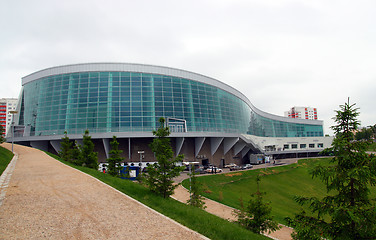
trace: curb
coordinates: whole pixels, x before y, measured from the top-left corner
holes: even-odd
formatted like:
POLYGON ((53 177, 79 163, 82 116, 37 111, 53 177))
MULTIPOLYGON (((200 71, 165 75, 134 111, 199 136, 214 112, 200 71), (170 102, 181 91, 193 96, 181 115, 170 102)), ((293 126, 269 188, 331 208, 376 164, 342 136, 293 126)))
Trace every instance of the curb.
POLYGON ((163 217, 168 220, 182 228, 199 236, 203 239, 206 240, 210 240, 210 239, 200 233, 197 232, 191 229, 172 219, 155 210, 148 206, 133 198, 122 192, 111 186, 92 176, 86 173, 67 165, 60 161, 56 159, 51 157, 54 161, 55 160, 66 167, 70 168, 81 173, 82 174, 86 175, 96 181, 110 188, 126 197, 131 200, 139 204, 149 210, 162 217, 163 217))
POLYGON ((12 159, 0 177, 0 207, 1 207, 6 195, 6 191, 8 186, 13 172, 15 168, 16 163, 18 159, 18 154, 16 153, 14 153, 14 155, 12 159))

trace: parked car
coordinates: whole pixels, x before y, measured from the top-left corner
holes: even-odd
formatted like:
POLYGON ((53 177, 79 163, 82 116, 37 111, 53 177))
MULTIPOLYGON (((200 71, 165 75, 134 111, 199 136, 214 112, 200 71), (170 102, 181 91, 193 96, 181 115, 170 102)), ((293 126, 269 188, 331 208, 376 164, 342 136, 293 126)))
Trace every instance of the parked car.
POLYGON ((200 174, 204 174, 205 172, 204 166, 202 165, 195 165, 190 167, 193 167, 190 169, 189 165, 186 169, 186 171, 190 172, 190 170, 191 172, 193 168, 194 170, 194 172, 200 174))
POLYGON ((209 168, 216 167, 212 164, 210 163, 206 165, 204 165, 204 168, 205 170, 209 168))
POLYGON ((211 167, 209 168, 208 168, 204 171, 207 173, 221 173, 222 171, 223 170, 217 167, 211 167))
POLYGON ((241 167, 243 170, 248 169, 250 169, 254 167, 250 164, 246 164, 241 167))
POLYGON ((231 167, 230 166, 230 171, 236 171, 241 170, 243 169, 239 166, 235 165, 231 167))
POLYGON ((237 166, 237 165, 233 163, 228 163, 230 164, 227 164, 223 167, 226 168, 230 168, 236 166, 237 166))
POLYGON ((203 167, 199 167, 201 168, 195 168, 194 172, 195 170, 195 173, 201 174, 205 174, 206 173, 203 167))

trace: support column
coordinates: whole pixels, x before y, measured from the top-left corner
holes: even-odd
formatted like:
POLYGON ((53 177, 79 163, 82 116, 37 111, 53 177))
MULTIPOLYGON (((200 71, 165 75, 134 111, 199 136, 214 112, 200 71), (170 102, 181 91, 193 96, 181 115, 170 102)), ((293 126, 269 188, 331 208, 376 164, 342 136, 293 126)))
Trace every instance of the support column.
POLYGON ((239 141, 239 137, 234 137, 236 138, 225 138, 224 141, 224 155, 239 141))
POLYGON ((212 137, 211 139, 210 137, 211 149, 211 155, 213 156, 218 149, 224 138, 225 137, 212 137))
POLYGON ((60 145, 61 140, 51 140, 50 142, 52 146, 57 153, 59 153, 61 149, 61 143, 60 145))
POLYGON ((234 147, 234 156, 238 154, 239 152, 243 150, 243 149, 246 145, 246 143, 244 142, 238 142, 234 147))
POLYGON ((242 158, 245 157, 245 156, 249 151, 251 148, 247 146, 244 148, 243 147, 242 154, 242 158))
POLYGON ((198 137, 196 138, 195 139, 195 156, 196 158, 199 153, 201 149, 206 138, 204 137, 198 137))
POLYGON ((107 160, 109 158, 109 154, 110 148, 109 139, 105 138, 103 139, 102 139, 105 152, 107 160))
POLYGON ((180 137, 176 138, 176 156, 177 156, 179 155, 181 150, 184 143, 184 139, 185 141, 184 137, 180 137))

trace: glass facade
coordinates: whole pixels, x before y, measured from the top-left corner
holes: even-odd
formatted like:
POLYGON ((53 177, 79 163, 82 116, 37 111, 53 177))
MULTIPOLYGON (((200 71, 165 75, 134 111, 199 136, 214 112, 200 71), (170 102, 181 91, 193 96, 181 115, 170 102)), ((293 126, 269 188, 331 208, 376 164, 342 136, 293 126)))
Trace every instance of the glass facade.
POLYGON ((271 119, 264 117, 252 112, 251 114, 251 118, 248 131, 247 133, 251 135, 266 137, 318 137, 323 136, 323 129, 322 125, 314 125, 295 123, 285 122, 271 119))
POLYGON ((128 72, 80 72, 55 75, 40 78, 25 84, 23 88, 20 118, 20 125, 30 126, 30 136, 57 135, 63 134, 65 130, 70 134, 82 134, 87 128, 91 133, 112 132, 150 132, 155 129, 160 117, 180 119, 186 121, 186 132, 208 132, 241 133, 267 137, 300 137, 323 136, 322 125, 297 124, 269 119, 255 113, 246 102, 233 94, 212 85, 186 78, 156 74, 128 72))

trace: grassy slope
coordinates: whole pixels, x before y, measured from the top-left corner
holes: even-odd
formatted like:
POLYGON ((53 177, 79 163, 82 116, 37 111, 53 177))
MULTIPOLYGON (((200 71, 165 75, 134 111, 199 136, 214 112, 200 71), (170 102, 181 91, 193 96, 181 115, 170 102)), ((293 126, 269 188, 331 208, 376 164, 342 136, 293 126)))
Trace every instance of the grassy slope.
MULTIPOLYGON (((272 213, 278 222, 285 223, 284 219, 287 215, 291 217, 300 210, 300 206, 293 200, 294 196, 322 196, 326 194, 326 189, 324 184, 317 178, 313 179, 309 173, 309 169, 320 163, 325 165, 329 164, 329 159, 312 159, 308 160, 300 160, 298 164, 267 169, 266 171, 263 169, 237 172, 233 172, 226 174, 200 177, 199 180, 203 183, 206 190, 205 196, 214 200, 218 201, 235 208, 240 208, 240 203, 239 199, 242 198, 245 204, 249 200, 250 194, 256 192, 256 184, 255 177, 260 173, 264 175, 261 180, 260 190, 267 193, 264 197, 266 201, 270 201, 272 206, 272 213)), ((184 180, 183 185, 187 186, 188 182, 184 180)), ((375 196, 375 191, 371 194, 375 196)))
POLYGON ((13 153, 10 151, 0 146, 0 176, 6 168, 13 157, 13 153))
POLYGON ((376 152, 376 142, 373 142, 370 146, 368 150, 369 151, 376 152))
MULTIPOLYGON (((184 225, 212 239, 269 239, 261 235, 255 234, 242 228, 235 224, 208 213, 203 210, 197 208, 191 207, 172 199, 165 199, 150 192, 148 189, 141 185, 127 180, 119 179, 89 168, 75 166, 65 162, 64 163, 84 172, 90 175, 128 195, 150 207, 184 225)), ((57 159, 60 159, 52 154, 48 154, 57 159)))

